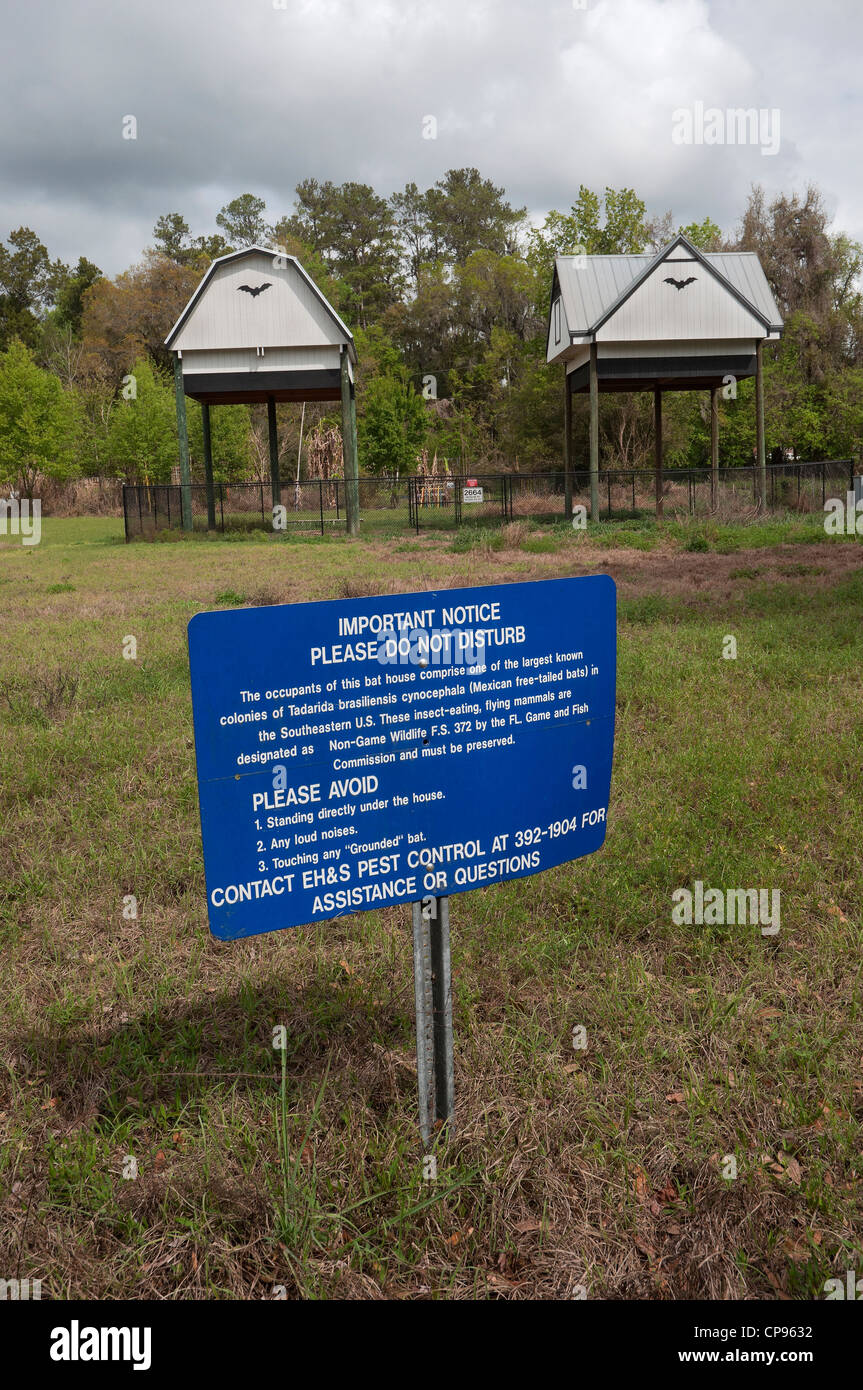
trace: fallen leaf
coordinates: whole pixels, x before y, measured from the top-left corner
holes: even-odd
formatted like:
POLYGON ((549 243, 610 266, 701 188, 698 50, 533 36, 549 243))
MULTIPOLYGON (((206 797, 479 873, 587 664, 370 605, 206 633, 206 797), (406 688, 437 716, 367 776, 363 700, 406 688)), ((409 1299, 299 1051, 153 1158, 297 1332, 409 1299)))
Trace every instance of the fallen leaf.
POLYGON ((641 1168, 636 1168, 634 1175, 633 1189, 636 1195, 643 1199, 647 1195, 649 1188, 649 1180, 645 1171, 641 1168))
POLYGON ((791 1182, 795 1185, 800 1185, 802 1178, 802 1171, 797 1160, 789 1155, 782 1153, 779 1156, 785 1172, 791 1182))
POLYGON ((648 1262, 652 1264, 657 1258, 657 1251, 646 1241, 643 1238, 636 1236, 634 1242, 637 1250, 647 1258, 648 1262))
POLYGON ((514 1229, 519 1233, 526 1234, 542 1230, 542 1223, 531 1219, 526 1219, 515 1224, 514 1229))
POLYGON ((685 1099, 684 1093, 679 1091, 670 1093, 665 1096, 665 1100, 669 1103, 674 1104, 680 1104, 684 1103, 685 1099))
POLYGON ((165 1165, 166 1160, 164 1151, 160 1150, 155 1155, 153 1165, 156 1170, 161 1170, 165 1165))
POLYGON ((757 1019, 777 1018, 783 1016, 783 1011, 771 1006, 759 1009, 753 1016, 757 1019))

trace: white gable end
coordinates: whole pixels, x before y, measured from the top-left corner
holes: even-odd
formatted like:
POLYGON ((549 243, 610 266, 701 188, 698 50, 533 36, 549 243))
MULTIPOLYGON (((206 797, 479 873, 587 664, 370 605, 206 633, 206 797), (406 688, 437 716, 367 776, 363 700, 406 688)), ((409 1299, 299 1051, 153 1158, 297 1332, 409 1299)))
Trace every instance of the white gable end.
POLYGON ((697 260, 683 259, 678 248, 652 272, 596 332, 597 342, 625 342, 764 338, 766 330, 762 322, 753 314, 697 260))
POLYGON ((172 350, 249 349, 286 346, 321 347, 341 344, 346 339, 312 287, 292 261, 282 262, 265 252, 255 252, 216 267, 210 280, 171 344, 172 350))
POLYGON ((547 361, 551 361, 570 346, 569 333, 563 296, 560 291, 552 302, 549 322, 547 348, 547 361))

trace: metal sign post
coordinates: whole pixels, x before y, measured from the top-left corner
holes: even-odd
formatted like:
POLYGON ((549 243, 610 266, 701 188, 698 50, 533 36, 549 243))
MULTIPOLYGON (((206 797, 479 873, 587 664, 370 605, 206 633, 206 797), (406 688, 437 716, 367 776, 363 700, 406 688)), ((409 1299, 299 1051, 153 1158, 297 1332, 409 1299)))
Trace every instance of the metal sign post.
POLYGON ((440 1124, 451 1123, 454 1112, 454 1081, 451 964, 448 897, 428 898, 412 904, 416 1020, 416 1045, 420 1128, 424 1144, 428 1146, 435 1128, 440 1124))

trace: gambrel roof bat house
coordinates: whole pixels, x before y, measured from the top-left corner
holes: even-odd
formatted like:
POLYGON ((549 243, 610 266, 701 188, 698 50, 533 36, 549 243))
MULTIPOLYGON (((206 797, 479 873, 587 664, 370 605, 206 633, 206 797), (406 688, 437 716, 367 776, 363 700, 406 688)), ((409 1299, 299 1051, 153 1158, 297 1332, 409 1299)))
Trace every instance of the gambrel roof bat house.
POLYGON ((294 256, 254 246, 214 260, 165 342, 181 360, 185 395, 210 404, 279 401, 340 399, 340 354, 346 351, 350 380, 357 355, 351 333, 294 256))
POLYGON ((756 454, 763 497, 765 458, 761 364, 763 343, 777 341, 784 330, 781 316, 757 255, 751 252, 701 252, 681 233, 656 255, 578 255, 556 257, 548 319, 547 363, 563 363, 565 375, 565 448, 567 476, 571 466, 571 417, 573 393, 590 392, 590 457, 592 514, 598 518, 598 393, 653 390, 656 433, 657 510, 661 515, 661 391, 668 390, 709 389, 711 394, 711 462, 714 474, 718 465, 718 389, 749 377, 756 377, 756 454))
POLYGON ((192 530, 192 492, 185 403, 186 396, 201 402, 208 529, 216 527, 209 407, 222 404, 267 403, 272 498, 274 509, 281 506, 280 462, 276 411, 277 402, 341 401, 347 532, 355 535, 359 527, 354 369, 358 360, 352 334, 295 257, 274 249, 252 246, 214 260, 165 342, 173 357, 179 443, 183 529, 192 530))

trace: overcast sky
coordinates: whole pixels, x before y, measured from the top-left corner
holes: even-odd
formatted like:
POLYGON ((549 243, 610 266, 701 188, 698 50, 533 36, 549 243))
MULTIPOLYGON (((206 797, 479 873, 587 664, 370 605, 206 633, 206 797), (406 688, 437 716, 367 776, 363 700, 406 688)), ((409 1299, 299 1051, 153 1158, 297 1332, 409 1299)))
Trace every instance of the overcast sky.
MULTIPOLYGON (((819 184, 839 227, 863 240, 863 181, 861 177, 863 3, 853 0, 585 0, 450 0, 41 0, 4 8, 0 73, 0 238, 22 223, 35 229, 54 256, 73 263, 82 253, 113 275, 138 259, 161 212, 181 211, 195 234, 214 231, 218 208, 242 191, 264 196, 272 219, 292 209, 294 185, 303 177, 367 182, 386 195, 412 180, 427 188, 450 167, 475 166, 539 219, 550 208, 569 209, 580 184, 635 188, 654 214, 672 208, 677 224, 709 216, 732 231, 754 181, 773 193, 819 184), (680 144, 672 139, 673 112, 697 107, 750 107, 779 112, 779 151, 765 154, 759 144, 680 144), (122 138, 126 116, 136 117, 137 139, 122 138), (424 138, 424 117, 437 120, 436 139, 424 138)), ((764 146, 776 145, 776 124, 765 113, 764 146)))

